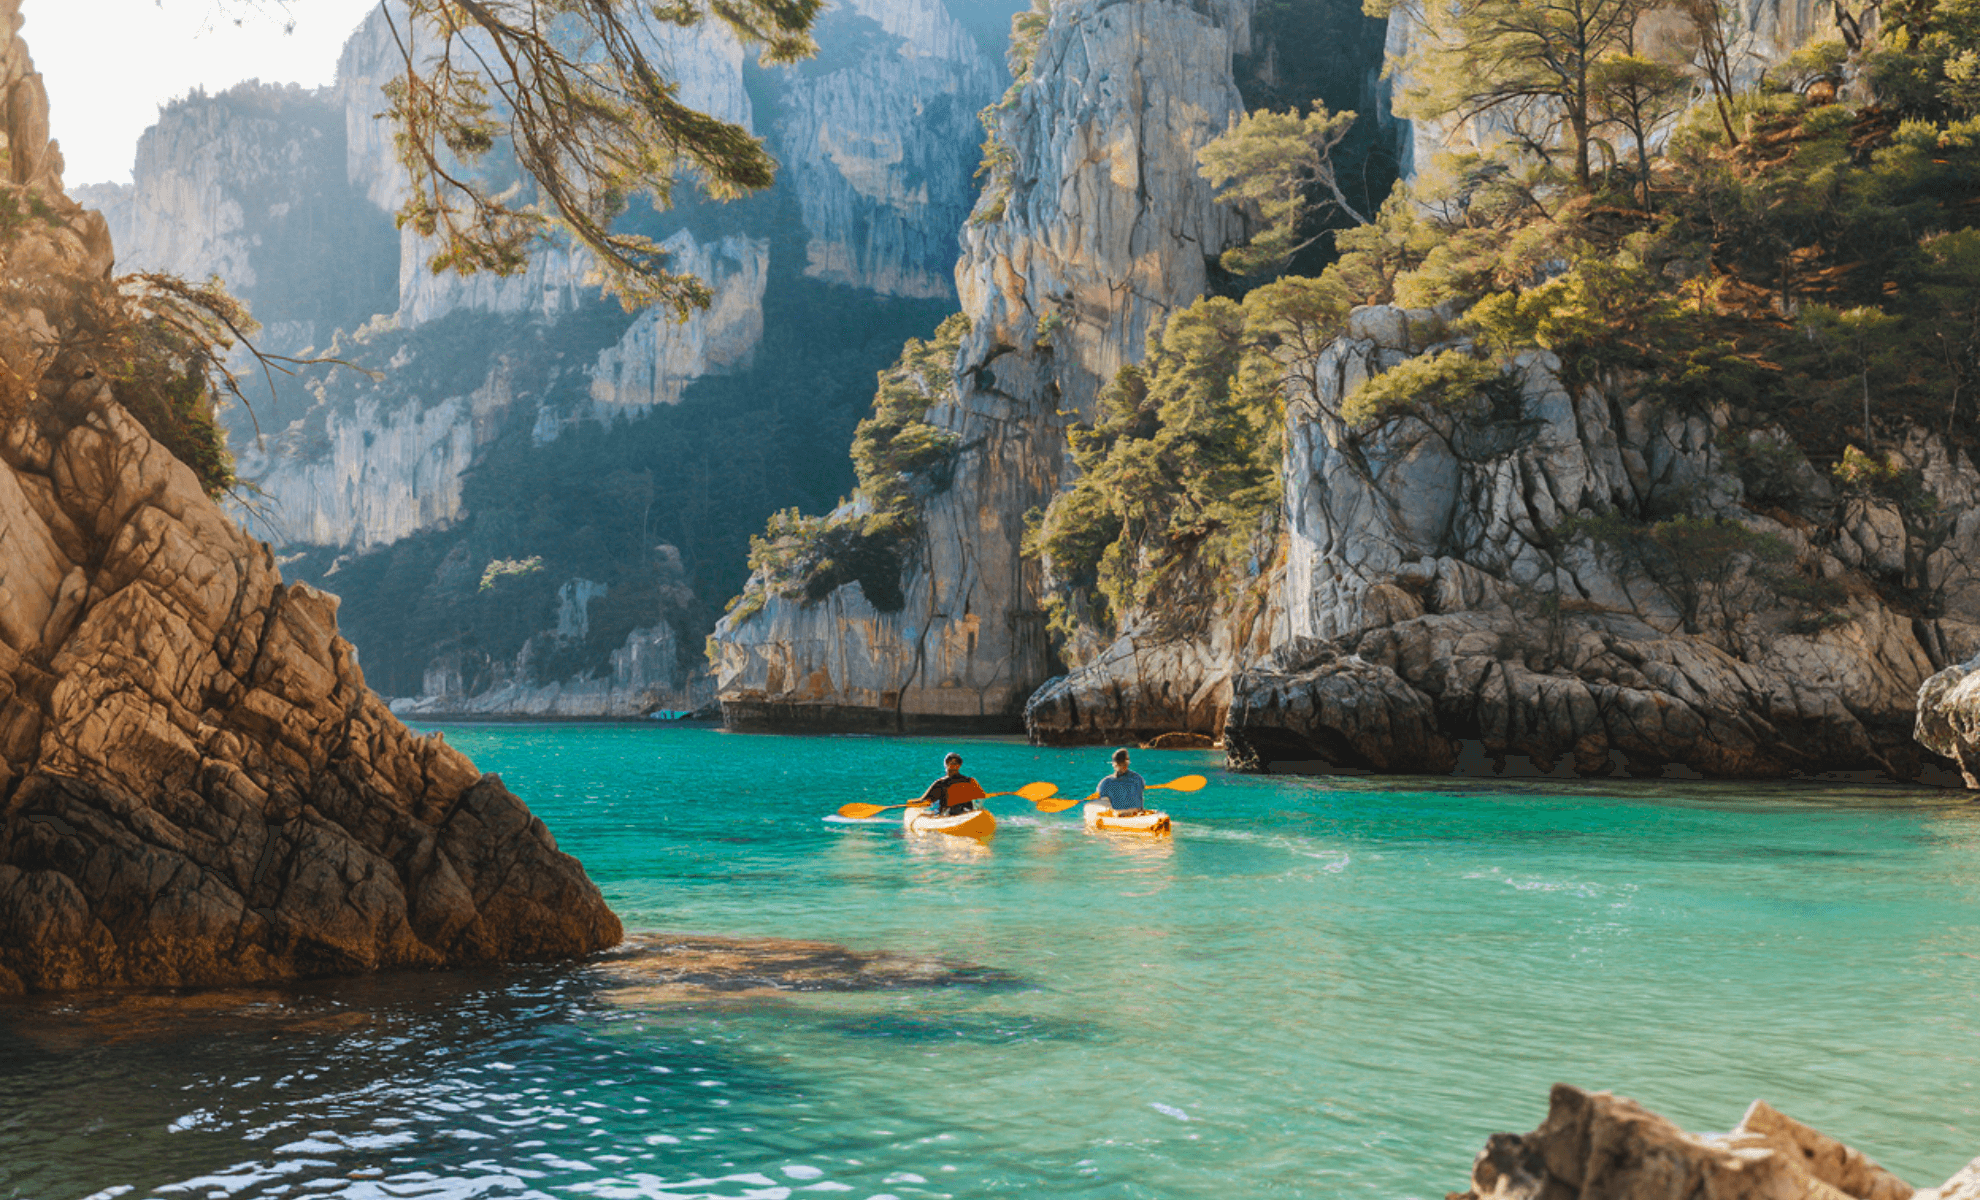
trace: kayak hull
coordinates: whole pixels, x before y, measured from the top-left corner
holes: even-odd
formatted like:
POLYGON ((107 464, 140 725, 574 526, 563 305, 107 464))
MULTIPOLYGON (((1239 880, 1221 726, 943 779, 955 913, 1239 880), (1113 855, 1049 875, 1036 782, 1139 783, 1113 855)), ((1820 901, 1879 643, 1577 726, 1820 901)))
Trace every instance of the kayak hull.
POLYGON ((1096 803, 1089 803, 1083 807, 1085 827, 1100 831, 1160 835, 1172 833, 1171 821, 1168 813, 1152 810, 1148 810, 1134 816, 1117 816, 1110 807, 1096 803))
POLYGON ((903 820, 904 828, 911 833, 928 833, 980 839, 990 836, 997 829, 997 821, 993 813, 986 809, 979 808, 968 812, 944 817, 929 816, 919 809, 906 809, 903 820))

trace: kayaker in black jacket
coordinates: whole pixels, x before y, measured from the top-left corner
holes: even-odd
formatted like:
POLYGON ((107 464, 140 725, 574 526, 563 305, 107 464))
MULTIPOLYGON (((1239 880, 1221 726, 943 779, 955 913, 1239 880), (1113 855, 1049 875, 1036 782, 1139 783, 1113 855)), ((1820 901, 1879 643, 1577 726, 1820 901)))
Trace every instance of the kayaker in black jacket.
POLYGON ((1129 768, 1130 758, 1127 749, 1118 749, 1113 753, 1114 773, 1102 779, 1095 789, 1098 796, 1105 801, 1116 816, 1137 815, 1145 810, 1144 801, 1145 779, 1129 768))
POLYGON ((944 816, 970 811, 976 807, 974 798, 983 794, 982 789, 972 777, 961 774, 962 758, 958 753, 950 752, 944 759, 945 775, 932 783, 921 798, 921 802, 930 806, 929 815, 944 816), (965 797, 952 804, 948 801, 950 790, 961 785, 969 785, 961 792, 965 797))

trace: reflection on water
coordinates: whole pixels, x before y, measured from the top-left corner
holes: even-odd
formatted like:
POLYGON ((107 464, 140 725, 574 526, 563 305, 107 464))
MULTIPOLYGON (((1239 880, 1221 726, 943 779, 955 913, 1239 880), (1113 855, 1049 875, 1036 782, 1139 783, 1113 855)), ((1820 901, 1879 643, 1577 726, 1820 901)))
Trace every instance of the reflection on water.
MULTIPOLYGON (((1487 1133, 1533 1126, 1555 1078, 1628 1092, 1691 1128, 1728 1127, 1755 1096, 1855 1144, 1915 1182, 1936 1183, 1980 1148, 1980 812, 1953 796, 1632 783, 1508 785, 1222 777, 1205 755, 1145 754, 1156 771, 1212 771, 1212 788, 1176 800, 1174 838, 1108 835, 1004 801, 993 841, 904 836, 898 821, 827 822, 837 804, 872 797, 876 780, 920 777, 935 747, 914 740, 740 738, 690 730, 567 727, 450 729, 449 736, 531 801, 635 930, 696 930, 695 936, 648 935, 590 966, 404 976, 186 997, 93 997, 0 1008, 0 1197, 755 1197, 1089 1196, 1111 1198, 1437 1196, 1460 1185, 1487 1133)), ((986 741, 967 748, 973 772, 986 781, 1087 778, 1088 756, 986 741)))

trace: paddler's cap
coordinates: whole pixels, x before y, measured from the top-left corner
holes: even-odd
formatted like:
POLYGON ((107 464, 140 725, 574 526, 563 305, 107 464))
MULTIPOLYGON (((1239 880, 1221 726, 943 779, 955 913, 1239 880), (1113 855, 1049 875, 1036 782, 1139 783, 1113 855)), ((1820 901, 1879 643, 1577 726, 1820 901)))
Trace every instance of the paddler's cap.
POLYGON ((1122 748, 1115 751, 1112 757, 1113 761, 1118 762, 1124 762, 1129 760, 1129 750, 1122 748))
POLYGON ((949 762, 961 763, 963 760, 960 754, 952 751, 945 755, 944 760, 945 765, 949 762))

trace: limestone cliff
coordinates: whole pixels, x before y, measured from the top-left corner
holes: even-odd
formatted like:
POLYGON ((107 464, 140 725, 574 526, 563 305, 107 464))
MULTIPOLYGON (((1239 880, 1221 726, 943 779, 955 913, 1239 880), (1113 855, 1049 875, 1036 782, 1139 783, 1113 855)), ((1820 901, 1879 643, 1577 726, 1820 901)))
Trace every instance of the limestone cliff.
POLYGON ((801 67, 778 99, 774 136, 806 228, 806 274, 884 294, 950 299, 956 223, 973 202, 979 130, 975 113, 1007 82, 1003 73, 957 18, 936 0, 858 0, 826 12, 817 29, 822 62, 801 67))
MULTIPOLYGON (((1286 625, 1275 659, 1239 677, 1226 731, 1232 761, 1255 768, 1452 770, 1467 743, 1480 770, 1660 774, 1668 766, 1724 777, 1871 772, 1908 780, 1927 768, 1910 737, 1915 694, 1935 668, 1980 648, 1979 526, 1962 519, 1937 546, 1910 544, 1945 615, 1926 620, 1895 612, 1877 582, 1903 578, 1909 541, 1895 504, 1838 498, 1826 480, 1801 466, 1767 502, 1749 501, 1732 437, 1792 446, 1778 430, 1724 431, 1746 423, 1724 406, 1708 416, 1675 414, 1643 401, 1623 406, 1599 386, 1567 387, 1556 362, 1537 351, 1523 360, 1516 412, 1422 413, 1358 432, 1339 420, 1339 403, 1359 380, 1427 351, 1410 331, 1436 328, 1435 314, 1364 308, 1326 355, 1310 402, 1288 408, 1286 625), (1679 612, 1685 598, 1575 529, 1573 518, 1675 507, 1740 523, 1792 547, 1799 571, 1830 583, 1835 601, 1816 610, 1732 582, 1703 603, 1718 605, 1715 622, 1679 612)), ((1970 512, 1980 478, 1964 455, 1915 430, 1895 452, 1925 480, 1945 512, 1970 512)))
POLYGON ((89 352, 111 293, 112 248, 105 223, 62 195, 59 155, 47 138, 46 98, 20 38, 19 0, 0 0, 0 132, 5 152, 0 207, 13 214, 0 245, 10 302, 0 314, 0 736, 0 993, 112 986, 197 986, 579 954, 613 945, 622 931, 595 886, 518 799, 438 739, 411 735, 366 687, 351 647, 337 635, 336 600, 306 586, 285 584, 267 547, 246 536, 121 404, 112 369, 89 352))
POLYGON ((548 245, 515 277, 432 275, 426 245, 391 226, 406 183, 379 112, 400 56, 383 9, 374 8, 343 49, 337 85, 320 93, 249 87, 176 105, 146 139, 132 189, 88 193, 125 216, 118 243, 124 268, 215 272, 252 302, 275 349, 336 355, 381 375, 312 368, 228 415, 243 473, 260 491, 239 515, 280 550, 291 572, 346 595, 345 617, 376 683, 433 711, 536 713, 554 692, 558 711, 635 716, 633 697, 693 698, 655 685, 698 662, 711 606, 739 585, 747 536, 775 508, 828 501, 846 488, 847 467, 815 448, 845 445, 876 368, 951 308, 955 232, 974 197, 975 114, 1006 82, 1001 64, 965 27, 988 12, 999 22, 1018 1, 867 0, 821 17, 821 57, 792 69, 763 69, 716 23, 656 33, 649 50, 680 86, 683 102, 766 135, 782 171, 768 194, 725 206, 691 199, 667 214, 636 206, 625 218, 713 288, 714 304, 679 324, 655 312, 632 318, 598 295, 586 255, 548 245), (339 287, 338 238, 301 245, 272 233, 273 194, 293 161, 369 231, 384 230, 385 287, 303 324, 263 305, 258 288, 272 278, 339 287), (527 653, 557 643, 557 592, 582 580, 611 588, 582 652, 527 653), (653 557, 661 543, 677 548, 699 602, 667 611, 653 557), (621 525, 609 480, 646 479, 648 519, 621 525), (487 590, 477 584, 489 564, 542 558, 543 574, 487 590), (269 95, 300 116, 286 125, 238 116, 269 95), (427 680, 468 689, 421 693, 427 680))
POLYGON ((1551 1092, 1548 1115, 1539 1128, 1527 1134, 1494 1133, 1476 1157, 1468 1191, 1450 1194, 1454 1200, 1541 1200, 1677 1200, 1681 1197, 1710 1196, 1726 1200, 1772 1200, 1777 1197, 1804 1197, 1810 1200, 1965 1200, 1980 1195, 1980 1158, 1936 1188, 1916 1189, 1862 1153, 1755 1100, 1736 1127, 1725 1134, 1690 1134, 1628 1099, 1556 1083, 1551 1092))
POLYGON ((1203 293, 1211 258, 1242 235, 1241 223, 1197 173, 1194 153, 1243 108, 1233 77, 1233 56, 1249 47, 1250 4, 1104 3, 1082 1, 1054 6, 1024 83, 998 114, 993 135, 1008 156, 970 218, 955 275, 972 330, 957 359, 954 392, 928 418, 957 437, 960 449, 947 489, 927 500, 902 584, 903 607, 880 612, 857 583, 817 601, 774 595, 760 612, 724 621, 715 635, 724 719, 737 726, 821 725, 872 728, 1015 728, 1024 698, 1053 671, 1035 569, 1021 554, 1024 514, 1057 491, 1069 466, 1063 451, 1066 422, 1091 411, 1100 384, 1141 354, 1152 324, 1203 293))

